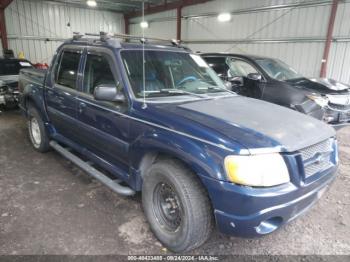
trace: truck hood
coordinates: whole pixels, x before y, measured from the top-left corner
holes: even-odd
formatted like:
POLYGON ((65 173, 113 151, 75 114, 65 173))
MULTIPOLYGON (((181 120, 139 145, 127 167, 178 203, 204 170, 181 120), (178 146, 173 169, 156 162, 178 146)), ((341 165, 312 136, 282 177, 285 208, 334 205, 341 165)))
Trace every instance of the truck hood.
POLYGON ((335 80, 326 78, 317 78, 319 79, 314 78, 310 79, 306 78, 302 78, 298 79, 294 79, 286 81, 286 83, 290 84, 292 86, 306 89, 310 91, 322 94, 342 94, 349 93, 350 87, 350 86, 347 85, 339 82, 335 80))
POLYGON ((178 105, 170 111, 188 119, 219 133, 224 136, 239 143, 248 149, 250 153, 268 152, 272 151, 277 152, 292 152, 320 142, 330 137, 335 136, 335 130, 331 127, 316 119, 292 110, 273 104, 263 101, 240 96, 230 96, 230 97, 208 100, 202 100, 178 105))

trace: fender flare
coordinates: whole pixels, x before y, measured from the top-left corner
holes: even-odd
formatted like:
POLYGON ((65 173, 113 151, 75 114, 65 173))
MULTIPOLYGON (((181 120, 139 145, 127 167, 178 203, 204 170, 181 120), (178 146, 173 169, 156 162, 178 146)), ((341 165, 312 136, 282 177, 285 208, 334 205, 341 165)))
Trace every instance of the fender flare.
POLYGON ((41 87, 34 86, 30 84, 29 84, 24 87, 23 94, 21 98, 21 105, 22 109, 26 115, 27 116, 28 103, 31 103, 39 112, 43 118, 43 122, 48 123, 49 119, 47 114, 45 105, 43 88, 41 87))
MULTIPOLYGON (((165 130, 153 129, 152 131, 145 133, 134 142, 129 148, 130 164, 133 170, 140 171, 144 159, 151 154, 163 155, 176 158, 183 162, 193 170, 197 175, 210 177, 214 179, 225 180, 224 168, 222 160, 225 153, 227 156, 227 150, 215 148, 215 154, 213 154, 213 146, 185 137, 179 135, 165 130), (221 150, 223 155, 217 153, 221 150)), ((142 172, 139 172, 142 178, 142 172)))

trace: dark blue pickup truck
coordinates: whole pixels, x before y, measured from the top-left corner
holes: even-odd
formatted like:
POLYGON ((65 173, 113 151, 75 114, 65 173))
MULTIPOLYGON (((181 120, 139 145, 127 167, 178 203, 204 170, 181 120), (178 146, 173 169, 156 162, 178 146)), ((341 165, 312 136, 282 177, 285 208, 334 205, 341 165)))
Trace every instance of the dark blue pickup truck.
POLYGON ((261 236, 272 232, 301 214, 313 205, 334 179, 338 163, 337 143, 334 129, 318 120, 283 107, 262 101, 240 96, 228 90, 212 69, 197 55, 182 47, 147 42, 137 43, 120 41, 114 37, 90 38, 82 37, 67 41, 59 47, 47 72, 34 69, 21 70, 19 84, 21 93, 20 106, 27 117, 30 140, 36 150, 43 152, 53 148, 114 191, 123 195, 131 195, 141 190, 143 208, 152 230, 159 240, 172 251, 180 252, 196 248, 207 240, 215 223, 223 233, 246 237, 261 236))

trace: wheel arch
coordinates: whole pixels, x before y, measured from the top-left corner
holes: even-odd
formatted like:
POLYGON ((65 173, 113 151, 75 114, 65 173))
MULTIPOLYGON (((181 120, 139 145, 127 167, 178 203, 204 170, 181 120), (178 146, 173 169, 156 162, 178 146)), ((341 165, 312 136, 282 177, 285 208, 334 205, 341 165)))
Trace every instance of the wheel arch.
MULTIPOLYGON (((209 202, 211 210, 215 210, 214 209, 212 198, 210 193, 208 189, 203 180, 202 176, 197 173, 196 169, 192 166, 185 160, 174 155, 169 153, 165 153, 160 151, 152 151, 154 152, 149 152, 145 154, 141 161, 140 166, 140 172, 141 180, 140 189, 141 191, 143 178, 147 173, 147 172, 152 165, 153 164, 159 161, 173 160, 184 166, 187 169, 195 176, 201 185, 207 196, 210 201, 209 202)), ((215 215, 214 218, 215 220, 215 215)))
POLYGON ((28 116, 28 111, 29 107, 33 107, 38 111, 42 118, 45 123, 48 122, 48 118, 46 114, 46 112, 44 98, 42 90, 40 90, 42 92, 38 94, 38 90, 34 89, 31 89, 27 91, 29 92, 24 93, 23 97, 22 98, 22 108, 26 116, 28 116))
POLYGON ((201 177, 210 177, 214 179, 222 179, 223 172, 222 159, 218 160, 219 154, 212 154, 210 147, 205 145, 201 142, 166 131, 160 131, 162 132, 152 133, 140 137, 136 142, 131 145, 129 153, 130 155, 130 164, 131 168, 136 174, 136 187, 138 191, 142 185, 142 178, 153 163, 162 159, 174 159, 182 163, 190 170, 198 176, 201 181, 201 177))

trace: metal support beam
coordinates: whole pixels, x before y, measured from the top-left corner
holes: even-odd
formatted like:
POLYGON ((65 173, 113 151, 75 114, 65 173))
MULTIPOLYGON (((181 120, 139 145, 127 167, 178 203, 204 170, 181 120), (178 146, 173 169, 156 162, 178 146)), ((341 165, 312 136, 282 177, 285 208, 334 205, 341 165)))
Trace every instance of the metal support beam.
POLYGON ((14 0, 0 0, 0 27, 1 41, 3 50, 8 49, 8 43, 6 26, 5 17, 5 8, 14 0))
POLYGON ((3 50, 8 49, 8 45, 7 34, 5 20, 5 9, 1 8, 0 11, 0 27, 1 41, 3 50))
POLYGON ((129 27, 130 21, 128 17, 124 15, 124 32, 125 34, 129 34, 129 27))
POLYGON ((178 6, 180 7, 177 7, 177 31, 176 38, 177 40, 181 40, 181 32, 182 26, 181 22, 183 21, 181 21, 182 15, 182 6, 178 6))
MULTIPOLYGON (((181 1, 167 2, 166 2, 160 5, 157 5, 151 6, 147 9, 145 9, 145 15, 148 15, 157 13, 171 10, 176 9, 179 7, 183 7, 204 3, 209 1, 211 0, 179 0, 181 1)), ((138 11, 136 12, 132 12, 125 15, 130 19, 142 16, 142 11, 138 11)))
POLYGON ((14 0, 0 0, 0 9, 4 9, 10 4, 12 4, 10 3, 14 0))
POLYGON ((326 38, 324 51, 322 61, 320 73, 320 77, 326 77, 327 70, 327 66, 330 48, 333 36, 333 32, 334 24, 336 16, 338 4, 339 0, 333 0, 331 10, 331 12, 328 25, 327 36, 326 38))

